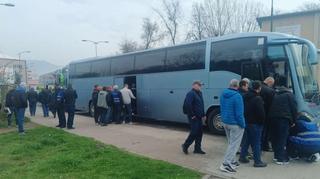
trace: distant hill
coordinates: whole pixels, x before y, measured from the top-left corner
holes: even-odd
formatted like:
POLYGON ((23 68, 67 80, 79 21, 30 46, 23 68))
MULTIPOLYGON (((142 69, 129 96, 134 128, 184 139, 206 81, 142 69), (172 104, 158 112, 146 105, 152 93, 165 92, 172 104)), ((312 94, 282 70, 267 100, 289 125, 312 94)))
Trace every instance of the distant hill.
POLYGON ((29 69, 30 69, 38 75, 39 75, 39 76, 44 74, 47 73, 54 71, 60 68, 60 66, 55 65, 45 61, 37 60, 27 60, 27 65, 29 69))

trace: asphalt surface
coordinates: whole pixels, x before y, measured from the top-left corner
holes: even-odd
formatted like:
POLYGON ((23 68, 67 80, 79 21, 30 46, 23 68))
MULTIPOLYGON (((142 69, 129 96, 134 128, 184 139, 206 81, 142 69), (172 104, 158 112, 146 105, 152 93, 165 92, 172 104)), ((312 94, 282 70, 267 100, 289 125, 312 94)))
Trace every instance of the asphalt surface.
MULTIPOLYGON (((119 125, 112 124, 105 127, 95 126, 93 118, 83 115, 75 115, 75 129, 66 131, 75 134, 93 138, 104 143, 113 145, 128 151, 134 153, 152 158, 166 161, 189 168, 194 169, 206 174, 205 178, 226 178, 249 179, 318 179, 320 176, 320 163, 308 163, 304 161, 292 161, 289 165, 283 166, 278 166, 272 162, 272 153, 263 153, 262 159, 269 164, 267 168, 253 168, 252 164, 245 164, 241 165, 236 174, 228 174, 218 171, 226 148, 226 139, 222 136, 216 136, 208 133, 204 134, 203 141, 203 150, 208 153, 205 155, 196 155, 192 153, 193 145, 189 149, 189 155, 182 154, 180 147, 188 134, 187 126, 183 125, 175 125, 151 123, 135 123, 132 125, 125 124, 119 125)), ((58 120, 51 118, 43 118, 40 113, 31 119, 34 122, 46 126, 53 127, 57 125, 58 120)))

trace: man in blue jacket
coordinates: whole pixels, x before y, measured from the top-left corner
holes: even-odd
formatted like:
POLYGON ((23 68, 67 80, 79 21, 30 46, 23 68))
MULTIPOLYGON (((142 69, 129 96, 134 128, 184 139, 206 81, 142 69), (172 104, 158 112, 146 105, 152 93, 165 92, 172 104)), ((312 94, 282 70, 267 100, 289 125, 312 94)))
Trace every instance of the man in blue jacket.
POLYGON ((192 90, 191 91, 187 93, 184 103, 183 108, 184 113, 188 116, 189 121, 191 128, 190 133, 184 144, 182 144, 182 149, 185 154, 188 154, 188 149, 191 144, 195 141, 195 145, 194 152, 196 154, 205 154, 205 153, 201 148, 201 144, 203 133, 202 119, 203 120, 205 120, 204 104, 202 95, 201 91, 201 87, 202 85, 200 81, 195 81, 192 86, 192 90))
POLYGON ((244 112, 244 108, 243 99, 241 95, 238 91, 239 85, 239 81, 235 79, 231 80, 229 88, 223 91, 220 99, 220 103, 221 115, 228 142, 228 147, 225 155, 224 160, 220 168, 223 171, 229 173, 235 173, 236 171, 235 169, 240 165, 236 160, 236 154, 240 146, 244 131, 245 125, 244 112))

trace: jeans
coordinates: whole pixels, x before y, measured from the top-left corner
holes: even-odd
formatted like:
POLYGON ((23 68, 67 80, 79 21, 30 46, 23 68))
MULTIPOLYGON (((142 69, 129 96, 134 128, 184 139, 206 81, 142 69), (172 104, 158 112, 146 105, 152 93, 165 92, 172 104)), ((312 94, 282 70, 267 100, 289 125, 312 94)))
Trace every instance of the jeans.
POLYGON ((193 142, 195 142, 195 146, 194 150, 197 151, 201 151, 201 145, 203 134, 203 128, 202 119, 191 119, 191 117, 187 117, 189 118, 190 128, 190 132, 184 144, 184 145, 187 149, 193 142))
POLYGON ((67 128, 72 128, 73 126, 74 120, 75 110, 75 106, 73 105, 67 105, 66 107, 66 111, 68 114, 67 124, 67 128))
POLYGON ((228 145, 224 158, 223 164, 232 165, 232 163, 236 162, 236 154, 239 149, 243 135, 244 131, 244 129, 237 125, 232 125, 224 124, 224 127, 226 135, 228 141, 228 145))
POLYGON ((242 139, 245 141, 242 146, 241 151, 240 158, 245 158, 248 154, 248 149, 250 145, 253 151, 254 161, 257 164, 262 163, 261 158, 261 139, 263 127, 263 125, 253 124, 248 124, 245 130, 246 136, 243 137, 247 139, 242 139))
POLYGON ((25 112, 25 108, 17 108, 16 111, 16 117, 18 124, 18 131, 19 133, 23 133, 24 131, 24 122, 25 112))
POLYGON ((99 116, 100 118, 101 113, 99 109, 99 107, 95 106, 94 107, 94 119, 96 124, 99 123, 99 116))
POLYGON ((29 108, 30 114, 31 116, 35 116, 36 110, 36 108, 37 102, 29 102, 29 108))
POLYGON ((112 122, 112 109, 110 106, 107 110, 106 115, 106 124, 108 124, 112 122))
POLYGON ((119 118, 121 118, 121 106, 119 105, 114 105, 112 109, 113 121, 116 123, 120 123, 123 121, 119 118))
POLYGON ((58 109, 57 107, 57 111, 59 122, 59 127, 66 127, 66 122, 65 111, 63 107, 59 107, 58 109))
POLYGON ((287 152, 286 149, 289 132, 290 127, 289 122, 287 119, 273 119, 272 124, 273 128, 272 137, 272 145, 274 152, 274 158, 281 162, 288 160, 287 152))
POLYGON ((125 117, 125 123, 128 123, 132 122, 132 108, 131 104, 125 104, 125 114, 124 119, 125 117))
MULTIPOLYGON (((9 107, 11 113, 7 115, 8 126, 11 126, 12 122, 12 118, 14 117, 14 114, 16 114, 15 108, 13 107, 9 107)), ((15 118, 16 124, 19 124, 17 122, 17 118, 16 120, 15 118)))
POLYGON ((100 111, 100 116, 99 118, 100 120, 99 119, 100 123, 105 124, 106 124, 107 110, 106 108, 101 108, 99 109, 100 111))
POLYGON ((42 103, 42 105, 43 113, 44 117, 49 117, 49 109, 48 104, 42 103))

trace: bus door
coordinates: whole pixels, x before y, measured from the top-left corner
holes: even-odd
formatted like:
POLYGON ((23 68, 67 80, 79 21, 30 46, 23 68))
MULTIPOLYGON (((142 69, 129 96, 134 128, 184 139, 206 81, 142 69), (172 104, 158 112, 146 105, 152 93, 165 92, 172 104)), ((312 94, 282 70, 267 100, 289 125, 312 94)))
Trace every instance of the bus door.
MULTIPOLYGON (((124 77, 124 84, 128 84, 129 88, 137 99, 137 89, 136 76, 126 76, 128 77, 124 77)), ((137 114, 137 100, 132 100, 132 109, 134 114, 137 114)))
POLYGON ((119 90, 123 88, 124 82, 124 78, 122 77, 115 77, 113 81, 113 85, 118 85, 119 89, 119 90))
POLYGON ((251 80, 258 80, 262 81, 263 80, 263 76, 262 71, 261 64, 256 62, 245 62, 241 64, 241 77, 243 78, 247 78, 251 80))

